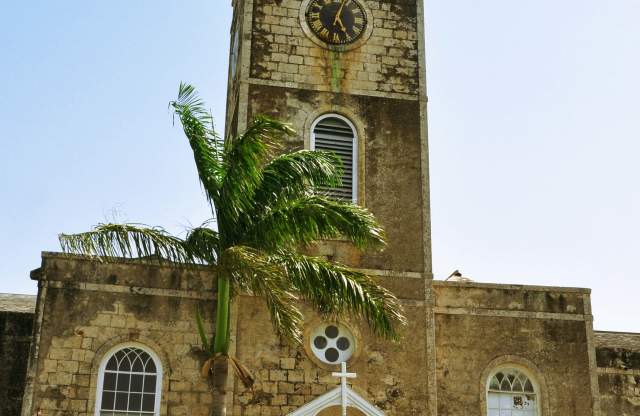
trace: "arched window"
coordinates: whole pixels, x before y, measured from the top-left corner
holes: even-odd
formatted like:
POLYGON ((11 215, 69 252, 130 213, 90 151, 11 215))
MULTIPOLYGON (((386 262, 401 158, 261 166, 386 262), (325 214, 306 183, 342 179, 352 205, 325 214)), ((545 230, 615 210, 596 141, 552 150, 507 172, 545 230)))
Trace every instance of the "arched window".
POLYGON ((346 200, 357 202, 357 137, 356 130, 352 123, 346 118, 337 114, 326 114, 317 119, 312 125, 311 144, 311 149, 334 152, 342 161, 344 171, 342 178, 342 186, 335 188, 327 189, 327 193, 333 198, 346 200))
POLYGON ((96 400, 96 415, 103 416, 128 416, 159 415, 162 374, 162 368, 160 362, 154 353, 139 345, 133 345, 120 346, 108 354, 100 367, 96 400))
POLYGON ((539 399, 535 383, 523 371, 513 368, 501 368, 493 373, 488 380, 487 403, 487 416, 539 416, 539 399))

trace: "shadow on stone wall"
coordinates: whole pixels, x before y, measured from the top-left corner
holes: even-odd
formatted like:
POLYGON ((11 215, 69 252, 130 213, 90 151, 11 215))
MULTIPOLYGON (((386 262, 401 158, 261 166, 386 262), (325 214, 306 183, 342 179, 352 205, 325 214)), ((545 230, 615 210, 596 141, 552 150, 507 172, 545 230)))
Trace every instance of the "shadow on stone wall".
POLYGON ((32 333, 34 315, 30 313, 0 312, 0 369, 0 416, 16 416, 20 414, 28 362, 29 350, 32 333))

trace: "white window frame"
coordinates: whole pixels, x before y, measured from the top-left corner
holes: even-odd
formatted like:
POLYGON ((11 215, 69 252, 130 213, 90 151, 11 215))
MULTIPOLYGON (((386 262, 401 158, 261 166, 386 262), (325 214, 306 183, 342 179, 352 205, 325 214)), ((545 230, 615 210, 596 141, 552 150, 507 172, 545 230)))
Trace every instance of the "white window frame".
POLYGON ((510 364, 503 364, 493 369, 485 381, 485 405, 484 414, 488 416, 489 410, 489 402, 490 384, 493 377, 499 372, 503 372, 509 370, 516 370, 524 374, 532 384, 536 398, 536 416, 542 416, 542 394, 541 387, 535 376, 526 368, 520 365, 510 364))
POLYGON ((352 201, 354 204, 358 202, 358 183, 359 185, 358 176, 358 132, 355 126, 351 120, 341 114, 333 113, 326 113, 315 119, 311 126, 310 137, 310 149, 315 151, 315 128, 318 123, 327 118, 337 118, 347 123, 347 124, 351 129, 353 133, 352 154, 352 201))
POLYGON ((111 357, 117 352, 125 348, 137 348, 149 354, 155 365, 156 369, 156 386, 154 410, 154 416, 160 416, 161 395, 163 380, 163 368, 161 360, 155 352, 146 345, 134 342, 123 343, 113 347, 107 351, 104 355, 98 371, 98 378, 97 382, 94 415, 99 416, 101 411, 101 404, 106 365, 111 357))

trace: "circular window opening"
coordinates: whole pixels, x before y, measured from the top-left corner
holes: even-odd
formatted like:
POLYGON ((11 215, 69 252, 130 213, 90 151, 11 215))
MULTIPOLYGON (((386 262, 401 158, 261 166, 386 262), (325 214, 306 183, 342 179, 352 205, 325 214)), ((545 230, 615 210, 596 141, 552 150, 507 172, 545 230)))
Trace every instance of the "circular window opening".
POLYGON ((317 359, 324 363, 331 364, 337 364, 348 361, 354 352, 355 342, 354 338, 350 330, 339 324, 324 324, 315 329, 311 334, 310 343, 311 350, 317 359))

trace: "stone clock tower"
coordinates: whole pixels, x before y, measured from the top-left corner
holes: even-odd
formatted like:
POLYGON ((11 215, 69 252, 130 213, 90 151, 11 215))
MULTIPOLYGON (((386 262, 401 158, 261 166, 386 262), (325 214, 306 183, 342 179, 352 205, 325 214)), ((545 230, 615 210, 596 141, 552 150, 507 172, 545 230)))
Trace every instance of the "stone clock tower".
POLYGON ((292 124, 300 136, 289 144, 291 148, 321 148, 337 151, 344 159, 347 176, 342 194, 371 210, 383 225, 388 235, 389 245, 383 253, 360 257, 338 242, 327 243, 319 249, 322 254, 362 268, 419 273, 427 279, 431 278, 431 242, 430 235, 424 39, 422 0, 250 0, 233 0, 234 11, 227 108, 226 135, 236 135, 254 115, 266 114, 292 124))
POLYGON ((306 309, 304 348, 285 346, 272 334, 266 310, 259 300, 242 297, 237 302, 236 340, 231 351, 250 367, 267 369, 257 376, 256 394, 247 392, 236 382, 233 388, 234 415, 262 414, 287 415, 332 388, 336 382, 330 375, 338 361, 345 361, 359 376, 353 382, 354 389, 388 415, 433 415, 435 410, 435 369, 429 196, 423 8, 421 0, 233 0, 234 15, 231 31, 231 50, 225 135, 232 136, 244 131, 253 116, 265 114, 291 124, 299 134, 287 144, 290 149, 320 149, 334 151, 342 158, 345 171, 342 188, 331 190, 335 197, 353 201, 371 210, 387 231, 388 245, 384 252, 360 254, 343 241, 324 241, 314 248, 318 254, 365 270, 394 292, 403 304, 409 322, 403 342, 393 343, 374 337, 366 327, 348 320, 329 324, 306 309), (329 350, 325 334, 331 334, 349 348, 329 350))

